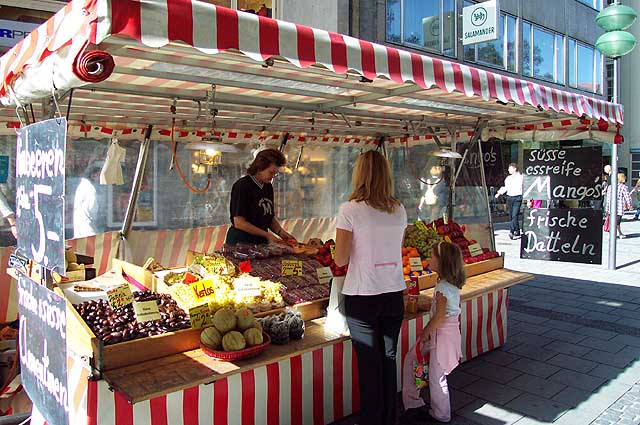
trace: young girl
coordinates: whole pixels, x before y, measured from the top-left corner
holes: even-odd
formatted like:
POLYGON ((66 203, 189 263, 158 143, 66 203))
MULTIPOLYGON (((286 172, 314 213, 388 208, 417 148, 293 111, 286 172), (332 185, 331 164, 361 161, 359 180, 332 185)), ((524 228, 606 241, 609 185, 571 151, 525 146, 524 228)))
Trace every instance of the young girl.
POLYGON ((466 279, 461 250, 456 244, 441 242, 433 247, 430 267, 439 274, 440 279, 434 290, 434 301, 431 308, 429 321, 423 330, 416 344, 406 355, 403 373, 403 401, 406 411, 406 419, 412 421, 428 414, 420 409, 425 403, 420 396, 420 388, 416 379, 416 366, 420 363, 428 363, 428 383, 430 391, 430 408, 428 412, 432 419, 445 423, 451 421, 451 412, 447 380, 446 376, 454 370, 457 366, 462 355, 461 348, 461 338, 459 326, 460 304, 460 291, 466 279), (423 361, 417 361, 419 351, 423 361))

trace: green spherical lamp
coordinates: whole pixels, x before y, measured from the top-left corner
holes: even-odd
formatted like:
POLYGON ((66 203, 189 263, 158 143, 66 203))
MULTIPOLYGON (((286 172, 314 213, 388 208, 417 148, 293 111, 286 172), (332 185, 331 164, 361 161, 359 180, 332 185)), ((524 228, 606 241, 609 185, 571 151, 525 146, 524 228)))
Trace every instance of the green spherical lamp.
POLYGON ((606 31, 611 31, 626 30, 635 22, 637 15, 635 11, 630 7, 623 5, 613 4, 600 11, 595 19, 598 26, 606 31))
POLYGON ((630 33, 623 31, 611 31, 601 35, 596 42, 595 46, 601 53, 610 58, 618 58, 624 56, 632 51, 635 47, 637 43, 635 37, 630 33))

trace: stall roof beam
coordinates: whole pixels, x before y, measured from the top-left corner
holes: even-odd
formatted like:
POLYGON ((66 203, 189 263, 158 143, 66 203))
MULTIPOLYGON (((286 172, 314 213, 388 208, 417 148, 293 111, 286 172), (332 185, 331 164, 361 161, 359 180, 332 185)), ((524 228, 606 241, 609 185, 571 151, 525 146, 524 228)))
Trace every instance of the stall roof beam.
MULTIPOLYGON (((242 104, 275 108, 283 107, 288 110, 310 111, 333 113, 343 113, 348 116, 375 117, 403 120, 423 120, 423 114, 406 114, 380 113, 339 107, 335 108, 323 108, 321 104, 291 102, 278 99, 270 100, 246 96, 216 93, 216 103, 223 103, 242 104)), ((170 99, 174 98, 205 101, 205 98, 195 91, 174 89, 170 91, 162 88, 144 86, 143 92, 140 87, 135 85, 109 82, 105 82, 79 88, 83 90, 93 90, 134 95, 148 95, 160 98, 170 99)), ((427 118, 433 124, 456 124, 472 126, 476 120, 447 119, 427 118)))

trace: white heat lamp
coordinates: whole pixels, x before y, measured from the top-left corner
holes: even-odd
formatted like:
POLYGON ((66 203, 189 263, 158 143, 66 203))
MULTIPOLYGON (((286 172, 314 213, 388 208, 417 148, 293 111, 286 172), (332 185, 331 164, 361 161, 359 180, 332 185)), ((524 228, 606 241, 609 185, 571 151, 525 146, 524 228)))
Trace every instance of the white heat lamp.
POLYGON ((447 148, 443 147, 431 153, 432 156, 440 157, 441 158, 458 159, 462 159, 462 155, 447 148))

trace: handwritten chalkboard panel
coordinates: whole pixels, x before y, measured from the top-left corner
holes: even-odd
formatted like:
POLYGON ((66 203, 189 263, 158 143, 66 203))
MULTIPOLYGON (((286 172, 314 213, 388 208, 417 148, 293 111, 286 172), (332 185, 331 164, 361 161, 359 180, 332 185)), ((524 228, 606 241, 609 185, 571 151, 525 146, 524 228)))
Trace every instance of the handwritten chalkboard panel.
POLYGON ((69 397, 67 382, 66 319, 66 306, 63 298, 25 276, 19 274, 18 285, 18 306, 20 318, 19 329, 19 352, 22 384, 33 403, 50 425, 68 425, 69 397))
POLYGON ((602 161, 602 147, 596 147, 545 149, 538 149, 524 150, 524 165, 522 171, 524 175, 524 191, 523 198, 528 199, 581 200, 598 200, 602 198, 602 192, 601 177, 603 168, 602 161))
POLYGON ((521 241, 520 258, 581 263, 602 264, 602 218, 601 211, 585 208, 586 209, 528 209, 524 210, 523 225, 524 232, 521 241))
MULTIPOLYGON (((485 180, 488 187, 499 187, 503 185, 505 174, 502 158, 501 142, 498 139, 486 142, 481 142, 483 162, 484 161, 485 180)), ((466 143, 459 143, 456 150, 462 155, 464 155, 465 146, 469 149, 463 166, 456 182, 456 186, 481 186, 482 183, 480 165, 480 156, 477 142, 470 145, 466 143)))
POLYGON ((66 119, 62 118, 39 122, 22 128, 17 139, 16 184, 16 224, 18 235, 18 248, 20 252, 35 262, 64 275, 64 208, 66 119))

